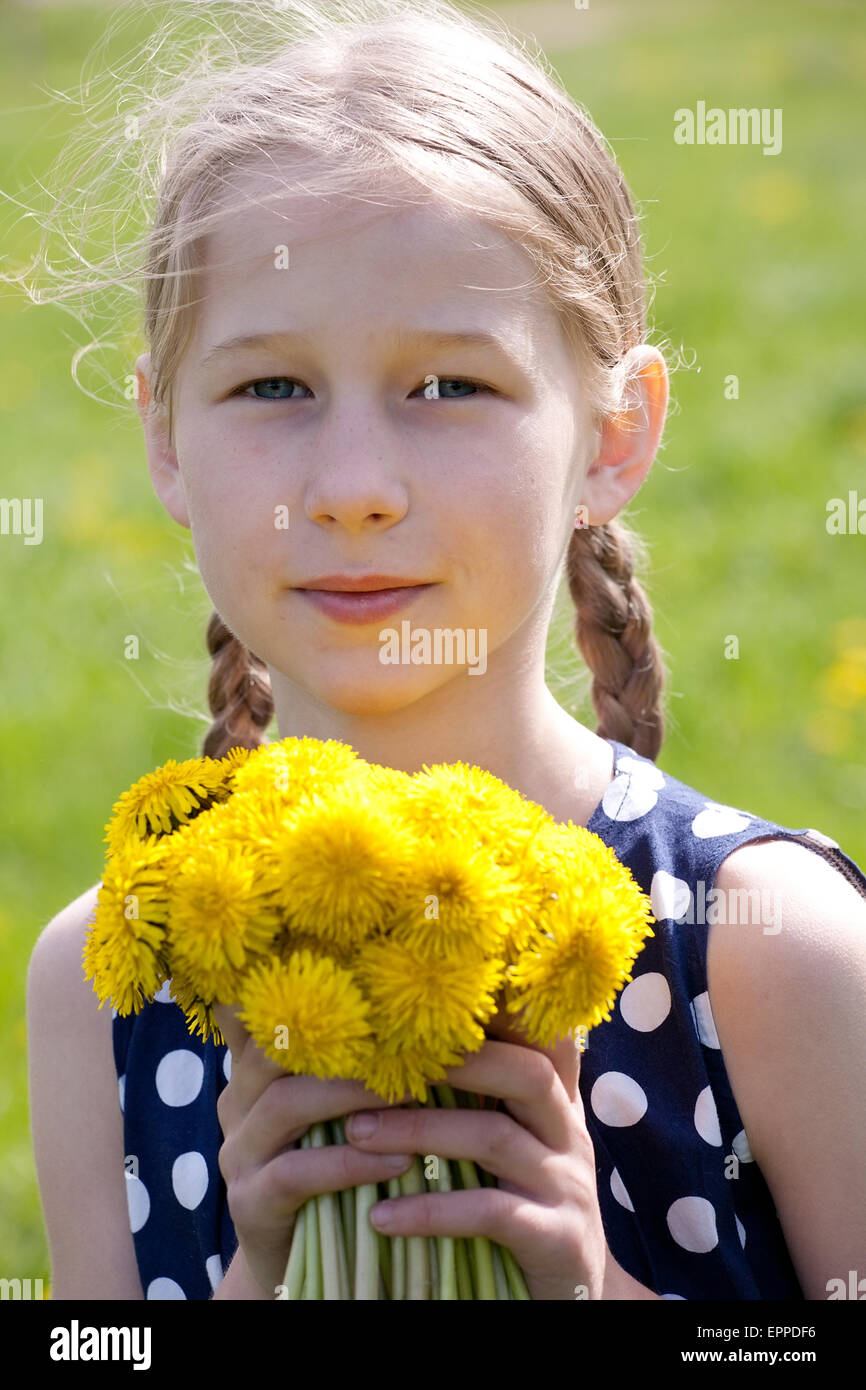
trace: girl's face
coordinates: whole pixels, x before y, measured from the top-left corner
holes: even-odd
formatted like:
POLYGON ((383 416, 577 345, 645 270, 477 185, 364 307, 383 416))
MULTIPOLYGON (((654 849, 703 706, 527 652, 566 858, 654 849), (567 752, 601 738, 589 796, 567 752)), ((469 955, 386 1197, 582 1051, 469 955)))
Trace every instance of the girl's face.
POLYGON ((653 456, 641 470, 619 453, 604 475, 583 481, 599 449, 574 361, 556 315, 541 291, 525 291, 533 266, 518 247, 493 228, 430 203, 400 208, 294 195, 279 204, 258 205, 252 180, 244 204, 209 237, 193 338, 174 383, 175 447, 153 422, 147 426, 151 470, 157 491, 176 521, 190 527, 203 583, 224 621, 270 668, 277 717, 311 702, 354 715, 390 714, 453 682, 509 684, 530 666, 543 673, 546 631, 576 506, 588 502, 591 522, 608 520, 638 488, 653 456), (337 620, 301 590, 333 575, 385 575, 428 587, 397 613, 352 624, 337 620), (459 646, 443 644, 439 661, 391 664, 380 659, 388 629, 400 634, 407 619, 411 631, 463 630, 466 659, 458 665, 459 646))

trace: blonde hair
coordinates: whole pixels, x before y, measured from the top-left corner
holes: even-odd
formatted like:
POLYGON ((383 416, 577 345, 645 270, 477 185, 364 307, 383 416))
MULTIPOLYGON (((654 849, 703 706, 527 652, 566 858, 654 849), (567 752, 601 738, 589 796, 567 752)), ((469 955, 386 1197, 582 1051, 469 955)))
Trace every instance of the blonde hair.
MULTIPOLYGON (((488 12, 463 13, 445 0, 352 0, 348 3, 244 1, 241 5, 193 5, 195 30, 186 48, 181 41, 182 17, 150 38, 136 59, 162 81, 164 54, 173 51, 176 71, 124 117, 138 147, 121 155, 151 194, 152 208, 136 270, 106 272, 89 261, 91 287, 129 286, 144 268, 144 326, 152 357, 152 409, 166 411, 172 432, 172 384, 191 331, 202 239, 232 207, 232 179, 254 159, 264 170, 275 154, 301 154, 300 189, 325 196, 342 193, 379 202, 386 187, 399 202, 398 182, 451 204, 486 219, 519 241, 557 313, 578 361, 595 425, 621 410, 628 381, 627 353, 647 339, 647 291, 636 210, 617 160, 585 110, 568 95, 544 59, 488 12)), ((575 529, 567 552, 566 577, 576 611, 576 643, 593 676, 591 689, 599 736, 617 739, 654 760, 665 736, 662 697, 666 674, 648 599, 634 572, 647 556, 640 540, 622 521, 575 529)), ((208 625, 210 726, 201 751, 211 756, 262 743, 274 710, 267 667, 213 611, 208 625)), ((293 182, 273 161, 274 198, 284 197, 293 182)), ((105 157, 105 131, 99 133, 89 163, 105 157)))

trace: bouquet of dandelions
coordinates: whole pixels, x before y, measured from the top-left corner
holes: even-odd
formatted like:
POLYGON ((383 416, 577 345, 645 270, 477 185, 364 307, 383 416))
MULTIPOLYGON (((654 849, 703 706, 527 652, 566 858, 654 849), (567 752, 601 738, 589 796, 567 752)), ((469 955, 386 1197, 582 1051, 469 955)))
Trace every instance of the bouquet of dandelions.
MULTIPOLYGON (((518 1014, 526 1041, 547 1047, 608 1017, 653 921, 648 898, 605 842, 582 827, 560 823, 490 773, 462 763, 433 766, 411 775, 366 762, 342 742, 289 738, 252 750, 235 748, 222 759, 173 760, 137 781, 116 803, 106 831, 106 867, 82 961, 98 997, 125 1016, 151 1001, 167 980, 191 1032, 223 1043, 212 1006, 232 1005, 258 1046, 289 1073, 360 1080, 390 1103, 410 1094, 414 1104, 477 1107, 485 1099, 436 1083, 486 1041, 485 1026, 501 1008, 518 1014)), ((310 1199, 297 1214, 281 1297, 315 1299, 529 1299, 524 1278, 510 1251, 483 1238, 389 1237, 372 1229, 367 1213, 382 1197, 495 1185, 495 1179, 474 1163, 424 1155, 400 1178, 310 1199)), ((301 1141, 303 1147, 346 1142, 343 1120, 313 1125, 301 1141)))

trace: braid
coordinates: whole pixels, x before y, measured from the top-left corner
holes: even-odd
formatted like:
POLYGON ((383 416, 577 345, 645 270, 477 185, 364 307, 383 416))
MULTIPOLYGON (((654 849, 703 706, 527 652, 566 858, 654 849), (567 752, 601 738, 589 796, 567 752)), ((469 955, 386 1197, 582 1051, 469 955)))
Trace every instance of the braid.
POLYGON ((214 609, 208 623, 206 641, 213 663, 208 690, 209 706, 214 719, 203 743, 202 756, 220 758, 232 748, 238 746, 253 749, 265 742, 261 735, 271 721, 274 707, 269 675, 265 664, 234 635, 214 609))
POLYGON ((593 674, 592 699, 599 721, 596 733, 601 737, 616 739, 654 761, 664 740, 664 718, 660 704, 666 673, 661 650, 652 633, 652 606, 634 574, 635 537, 622 522, 612 521, 607 524, 576 528, 569 544, 566 566, 569 589, 576 608, 576 639, 582 655, 593 674))

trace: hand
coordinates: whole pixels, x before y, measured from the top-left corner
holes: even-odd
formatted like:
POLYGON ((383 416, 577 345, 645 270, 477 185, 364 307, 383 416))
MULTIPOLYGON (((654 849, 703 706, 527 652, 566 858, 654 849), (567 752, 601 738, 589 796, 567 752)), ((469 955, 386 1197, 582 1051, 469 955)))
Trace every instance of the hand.
POLYGON ((273 1298, 284 1277, 297 1212, 312 1195, 385 1181, 407 1170, 412 1160, 406 1155, 395 1161, 394 1154, 364 1153, 345 1143, 302 1150, 296 1145, 313 1123, 344 1116, 355 1110, 386 1106, 386 1100, 354 1080, 325 1080, 305 1075, 290 1075, 265 1055, 238 1020, 233 1009, 218 1005, 213 1012, 233 1056, 230 1080, 218 1098, 217 1111, 224 1138, 219 1154, 219 1167, 226 1185, 229 1209, 243 1256, 264 1297, 273 1298))
MULTIPOLYGON (((584 1298, 602 1299, 609 1253, 597 1195, 594 1152, 578 1087, 580 1059, 576 1042, 566 1038, 547 1050, 530 1044, 488 1040, 478 1052, 468 1054, 463 1065, 447 1069, 450 1086, 502 1098, 508 1112, 390 1107, 379 1112, 380 1126, 368 1140, 353 1137, 349 1120, 346 1131, 352 1145, 368 1153, 405 1153, 474 1160, 499 1180, 497 1188, 406 1196, 372 1207, 371 1222, 388 1235, 484 1236, 510 1250, 522 1269, 532 1299, 575 1299, 577 1286, 585 1286, 584 1298), (384 1207, 391 1213, 387 1225, 376 1219, 384 1207)), ((500 1038, 517 1038, 515 1027, 498 1016, 486 1030, 500 1038)))

